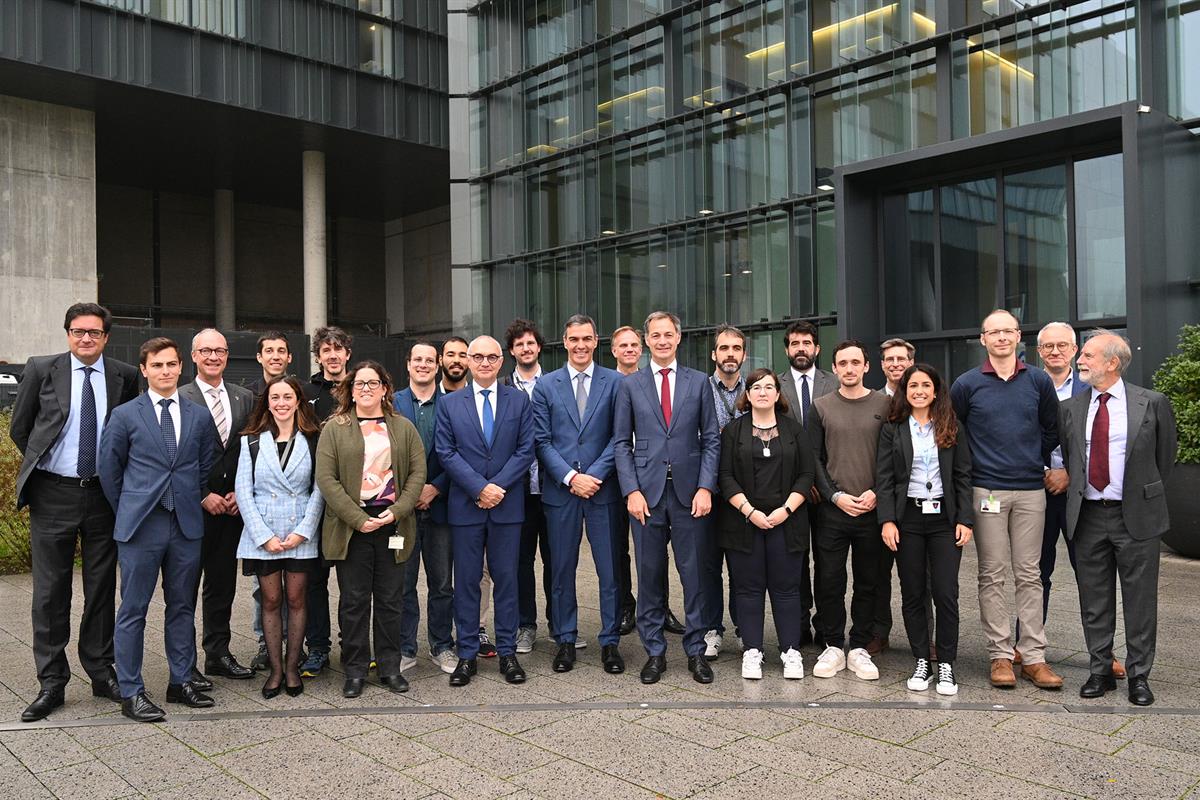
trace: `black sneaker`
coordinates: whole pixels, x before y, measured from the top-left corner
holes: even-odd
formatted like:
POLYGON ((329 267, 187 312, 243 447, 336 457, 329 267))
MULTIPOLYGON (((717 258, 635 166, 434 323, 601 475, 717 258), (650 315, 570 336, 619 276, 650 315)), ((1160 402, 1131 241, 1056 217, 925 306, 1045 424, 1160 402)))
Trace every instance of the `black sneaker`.
POLYGON ((481 628, 479 632, 479 647, 478 656, 485 658, 491 658, 497 656, 497 651, 494 645, 491 641, 485 629, 481 628))
POLYGON ((930 682, 930 662, 924 658, 917 658, 912 676, 906 682, 907 689, 911 691, 925 691, 929 688, 930 682))
POLYGON ((250 663, 249 668, 255 671, 266 671, 269 667, 269 656, 266 644, 261 643, 257 652, 250 663))

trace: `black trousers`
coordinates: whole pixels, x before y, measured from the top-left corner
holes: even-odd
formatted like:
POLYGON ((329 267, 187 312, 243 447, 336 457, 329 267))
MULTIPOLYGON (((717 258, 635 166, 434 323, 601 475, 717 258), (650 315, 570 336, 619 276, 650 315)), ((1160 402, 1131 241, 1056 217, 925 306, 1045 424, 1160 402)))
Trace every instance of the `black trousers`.
POLYGON ((731 573, 731 590, 737 611, 738 624, 745 649, 763 650, 766 593, 770 594, 772 611, 781 652, 800 648, 800 641, 806 625, 801 603, 800 578, 806 565, 806 552, 790 552, 785 544, 783 532, 779 530, 761 531, 756 530, 749 553, 726 548, 725 553, 731 573))
POLYGON ((955 542, 954 525, 943 511, 927 516, 910 500, 906 505, 900 523, 900 538, 895 560, 901 583, 902 612, 913 658, 928 658, 931 632, 934 628, 934 618, 929 610, 929 595, 931 590, 936 614, 936 644, 939 662, 954 664, 956 659, 959 634, 959 587, 958 580, 962 549, 955 542))
POLYGON ((241 516, 212 515, 205 512, 204 517, 204 537, 202 541, 202 573, 193 592, 193 605, 202 588, 203 649, 208 661, 213 661, 229 653, 231 637, 231 617, 237 582, 237 550, 243 526, 241 516))
POLYGON ((540 549, 542 563, 542 584, 545 601, 544 610, 548 629, 552 636, 558 636, 551 623, 551 590, 552 585, 550 548, 546 518, 540 494, 530 493, 526 487, 525 504, 525 517, 522 526, 517 578, 518 590, 519 627, 537 628, 537 583, 534 566, 537 554, 540 549))
POLYGON ((884 547, 874 512, 858 517, 850 517, 830 501, 820 504, 818 527, 813 535, 814 557, 816 572, 816 605, 819 629, 827 645, 846 649, 865 648, 872 637, 876 592, 879 579, 879 565, 884 547), (851 629, 847 648, 845 599, 847 587, 846 559, 849 554, 851 560, 853 587, 850 608, 851 629))
POLYGON ((351 536, 345 560, 335 562, 340 592, 338 615, 341 639, 343 669, 347 678, 363 678, 367 676, 372 650, 372 631, 375 658, 380 676, 399 674, 401 653, 400 641, 405 565, 396 562, 394 552, 388 548, 388 538, 395 533, 395 525, 389 525, 370 533, 355 532, 351 536))
POLYGON ((34 659, 40 685, 44 689, 62 689, 70 679, 70 669, 65 653, 70 637, 74 558, 78 538, 82 555, 84 603, 78 638, 78 652, 82 667, 94 680, 106 677, 114 662, 114 637, 117 548, 113 539, 114 515, 98 483, 88 487, 57 482, 49 473, 35 471, 28 480, 32 561, 32 626, 34 659))

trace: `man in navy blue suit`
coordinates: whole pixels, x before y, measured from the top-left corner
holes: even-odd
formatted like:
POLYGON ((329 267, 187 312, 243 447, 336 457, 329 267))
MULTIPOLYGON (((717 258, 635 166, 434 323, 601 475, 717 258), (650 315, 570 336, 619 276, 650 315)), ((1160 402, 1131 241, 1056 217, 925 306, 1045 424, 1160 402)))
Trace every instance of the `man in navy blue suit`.
POLYGON ((593 356, 599 340, 593 319, 578 313, 567 320, 562 337, 569 364, 541 378, 533 392, 536 449, 542 470, 542 499, 548 523, 552 582, 552 624, 558 648, 552 667, 557 672, 571 671, 575 663, 578 626, 576 575, 584 521, 598 578, 602 630, 599 635, 604 669, 613 675, 624 672, 624 663, 619 651, 620 590, 616 570, 616 534, 624 535, 626 519, 618 505, 620 498, 614 472, 613 439, 613 403, 620 377, 615 371, 596 365, 593 356))
POLYGON ((102 488, 116 514, 114 529, 121 575, 121 603, 117 613, 114 641, 117 677, 122 697, 122 714, 139 722, 160 721, 166 714, 148 698, 141 674, 146 616, 161 571, 166 606, 164 635, 170 671, 166 700, 195 708, 213 706, 213 699, 197 690, 190 681, 195 658, 194 589, 201 567, 204 524, 201 500, 210 471, 218 453, 219 437, 208 409, 180 396, 178 386, 182 363, 178 344, 160 336, 146 341, 140 349, 141 374, 148 380, 149 392, 114 410, 101 438, 99 471, 102 488))
POLYGON ((637 601, 639 634, 649 656, 639 676, 644 684, 657 683, 666 667, 663 628, 665 616, 662 593, 667 561, 667 541, 671 542, 684 593, 686 628, 683 641, 690 671, 697 682, 712 683, 713 671, 705 657, 704 633, 709 610, 702 583, 702 554, 708 552, 709 516, 716 487, 719 456, 719 431, 712 393, 705 374, 677 365, 676 353, 681 337, 681 320, 671 312, 657 311, 649 315, 643 328, 652 363, 620 382, 614 410, 614 455, 619 481, 633 525, 639 592, 637 601))
POLYGON ((515 654, 518 621, 517 572, 525 501, 523 488, 534 454, 532 413, 529 399, 521 390, 498 384, 496 379, 503 360, 499 343, 490 336, 477 337, 469 346, 468 355, 472 379, 465 389, 445 396, 437 403, 435 445, 437 455, 450 480, 446 511, 451 528, 454 575, 454 606, 459 661, 448 681, 453 686, 465 686, 476 672, 476 659, 479 649, 480 583, 485 555, 493 584, 493 598, 499 669, 509 683, 523 683, 527 677, 515 654))

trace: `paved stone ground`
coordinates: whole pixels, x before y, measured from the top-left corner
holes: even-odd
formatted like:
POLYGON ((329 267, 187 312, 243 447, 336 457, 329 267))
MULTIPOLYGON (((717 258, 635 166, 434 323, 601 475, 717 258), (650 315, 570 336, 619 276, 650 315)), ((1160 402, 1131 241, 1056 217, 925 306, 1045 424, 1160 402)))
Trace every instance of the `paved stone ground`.
MULTIPOLYGON (((881 680, 867 684, 850 675, 784 683, 770 632, 765 680, 742 681, 738 656, 726 652, 715 665, 716 683, 704 688, 690 680, 677 640, 671 637, 668 672, 660 685, 644 688, 636 676, 644 654, 633 636, 621 645, 631 670, 611 677, 600 669, 595 607, 582 609, 581 633, 591 642, 575 671, 557 676, 550 668, 554 645, 543 638, 524 662, 531 680, 519 688, 503 683, 493 661, 481 660, 481 675, 466 689, 452 689, 427 657, 408 674, 413 690, 399 697, 373 685, 356 701, 342 699, 337 671, 310 681, 302 697, 262 700, 259 681, 217 681, 213 714, 180 714, 173 705, 164 724, 140 725, 121 719, 113 704, 93 698, 72 653, 76 679, 68 686, 67 705, 41 724, 21 725, 18 714, 37 692, 30 649, 29 575, 0 578, 0 798, 344 798, 557 798, 625 797, 766 798, 812 794, 896 799, 1009 796, 1016 798, 1107 797, 1200 798, 1200 682, 1193 649, 1199 564, 1163 553, 1158 662, 1151 678, 1159 703, 1147 713, 1134 712, 1121 691, 1105 701, 1080 701, 1076 691, 1087 674, 1077 599, 1064 550, 1051 609, 1049 657, 1068 682, 1062 693, 1041 692, 1023 681, 1013 692, 990 689, 975 594, 974 548, 969 546, 962 568, 963 631, 958 667, 962 691, 952 702, 905 691, 904 680, 909 669, 896 590, 893 648, 880 658, 881 680)), ((163 698, 167 676, 158 630, 162 617, 151 616, 145 676, 152 696, 163 698)), ((235 654, 245 662, 253 655, 248 583, 235 608, 235 654)), ((586 556, 580 570, 581 599, 596 597, 586 556)))

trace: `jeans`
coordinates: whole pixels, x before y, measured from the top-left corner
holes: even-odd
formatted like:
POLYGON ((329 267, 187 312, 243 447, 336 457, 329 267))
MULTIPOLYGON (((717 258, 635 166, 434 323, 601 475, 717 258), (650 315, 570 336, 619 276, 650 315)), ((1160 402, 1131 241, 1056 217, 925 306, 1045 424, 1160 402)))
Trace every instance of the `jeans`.
POLYGON ((420 614, 417 586, 422 560, 425 568, 427 592, 427 635, 430 653, 434 655, 453 649, 452 627, 453 619, 452 544, 450 526, 434 524, 428 512, 417 511, 417 542, 405 566, 404 602, 400 638, 401 654, 407 657, 415 657, 417 649, 416 641, 420 614))

